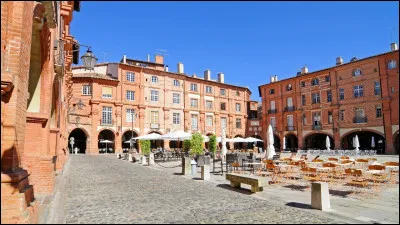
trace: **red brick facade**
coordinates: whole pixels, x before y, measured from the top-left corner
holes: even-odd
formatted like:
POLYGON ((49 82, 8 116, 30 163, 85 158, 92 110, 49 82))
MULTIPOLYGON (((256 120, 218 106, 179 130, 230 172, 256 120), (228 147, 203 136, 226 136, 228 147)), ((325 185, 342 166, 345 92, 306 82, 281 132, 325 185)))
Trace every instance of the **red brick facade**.
POLYGON ((275 119, 275 124, 276 147, 281 149, 283 138, 290 139, 290 144, 287 139, 285 144, 297 149, 320 148, 325 149, 324 145, 326 136, 331 138, 331 147, 335 149, 352 149, 352 137, 356 135, 365 137, 362 144, 363 149, 368 149, 371 141, 366 137, 371 136, 378 140, 375 148, 387 154, 398 154, 399 106, 399 51, 395 49, 386 53, 362 59, 355 59, 348 63, 339 63, 333 67, 309 73, 305 68, 295 77, 259 86, 259 91, 262 98, 263 126, 263 137, 266 142, 266 128, 275 119), (340 99, 342 89, 344 94, 344 99, 340 99), (289 120, 293 121, 289 125, 289 120))
POLYGON ((71 21, 75 1, 51 2, 31 2, 1 1, 1 8, 1 131, 1 207, 1 223, 37 223, 41 206, 35 198, 52 194, 54 188, 55 172, 62 169, 67 159, 67 129, 65 117, 69 99, 67 83, 71 76, 70 67, 72 60, 72 53, 60 54, 62 48, 66 51, 72 50, 72 37, 69 33, 69 25, 71 21), (58 38, 66 41, 56 46, 58 38), (64 63, 63 67, 60 63, 64 63))

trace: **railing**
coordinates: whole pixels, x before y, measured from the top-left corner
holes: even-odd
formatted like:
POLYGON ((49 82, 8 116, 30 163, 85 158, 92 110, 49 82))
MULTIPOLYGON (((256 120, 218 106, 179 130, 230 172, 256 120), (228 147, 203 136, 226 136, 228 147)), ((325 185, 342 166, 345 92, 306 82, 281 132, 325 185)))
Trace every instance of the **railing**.
POLYGON ((367 121, 367 117, 354 117, 353 119, 353 123, 366 123, 367 121))
POLYGON ((286 129, 288 131, 294 131, 295 129, 295 127, 293 126, 287 126, 286 129))
POLYGON ((191 130, 196 131, 198 130, 198 126, 193 126, 192 125, 191 130))
POLYGON ((151 123, 150 125, 150 129, 159 129, 159 124, 157 124, 151 123))
POLYGON ((269 109, 268 112, 268 114, 276 114, 277 113, 277 109, 269 109))
POLYGON ((294 111, 295 110, 295 106, 288 106, 290 107, 285 107, 284 110, 286 112, 294 111))
POLYGON ((313 130, 322 130, 322 126, 319 122, 319 124, 313 124, 312 129, 313 130))

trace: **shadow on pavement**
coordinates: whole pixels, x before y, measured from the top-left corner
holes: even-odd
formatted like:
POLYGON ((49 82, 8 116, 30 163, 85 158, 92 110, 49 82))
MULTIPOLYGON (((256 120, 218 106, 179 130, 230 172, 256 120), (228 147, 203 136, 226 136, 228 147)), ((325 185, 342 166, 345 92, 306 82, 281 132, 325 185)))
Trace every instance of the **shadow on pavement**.
POLYGON ((311 205, 302 203, 294 202, 288 202, 290 203, 286 203, 285 205, 297 208, 310 209, 312 209, 311 205))
POLYGON ((239 188, 234 188, 227 184, 218 184, 217 187, 218 187, 230 190, 244 194, 249 195, 253 194, 249 189, 239 188))

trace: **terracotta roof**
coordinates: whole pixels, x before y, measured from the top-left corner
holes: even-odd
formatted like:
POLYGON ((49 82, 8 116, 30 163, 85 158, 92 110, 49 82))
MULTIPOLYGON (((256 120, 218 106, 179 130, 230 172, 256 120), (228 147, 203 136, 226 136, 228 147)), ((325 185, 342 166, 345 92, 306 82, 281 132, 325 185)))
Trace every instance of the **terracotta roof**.
POLYGON ((107 80, 117 81, 119 80, 106 75, 97 73, 82 73, 80 74, 75 74, 74 73, 73 78, 93 78, 107 80))

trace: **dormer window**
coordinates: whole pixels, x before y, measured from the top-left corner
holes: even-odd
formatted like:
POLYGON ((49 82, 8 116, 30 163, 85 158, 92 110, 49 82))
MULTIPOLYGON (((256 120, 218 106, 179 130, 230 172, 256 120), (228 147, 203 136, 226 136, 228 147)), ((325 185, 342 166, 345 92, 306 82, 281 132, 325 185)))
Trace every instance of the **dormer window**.
POLYGON ((289 83, 286 87, 287 92, 288 91, 291 91, 292 89, 292 85, 290 84, 289 83))
POLYGON ((353 70, 353 76, 360 76, 361 74, 361 69, 357 68, 358 69, 353 70))
POLYGON ((274 94, 275 93, 274 89, 270 89, 270 94, 274 94))
POLYGON ((388 69, 390 70, 396 68, 397 64, 396 66, 396 60, 390 60, 388 63, 388 69))
POLYGON ((311 84, 312 86, 320 84, 319 83, 319 79, 318 78, 314 78, 311 82, 311 84))

